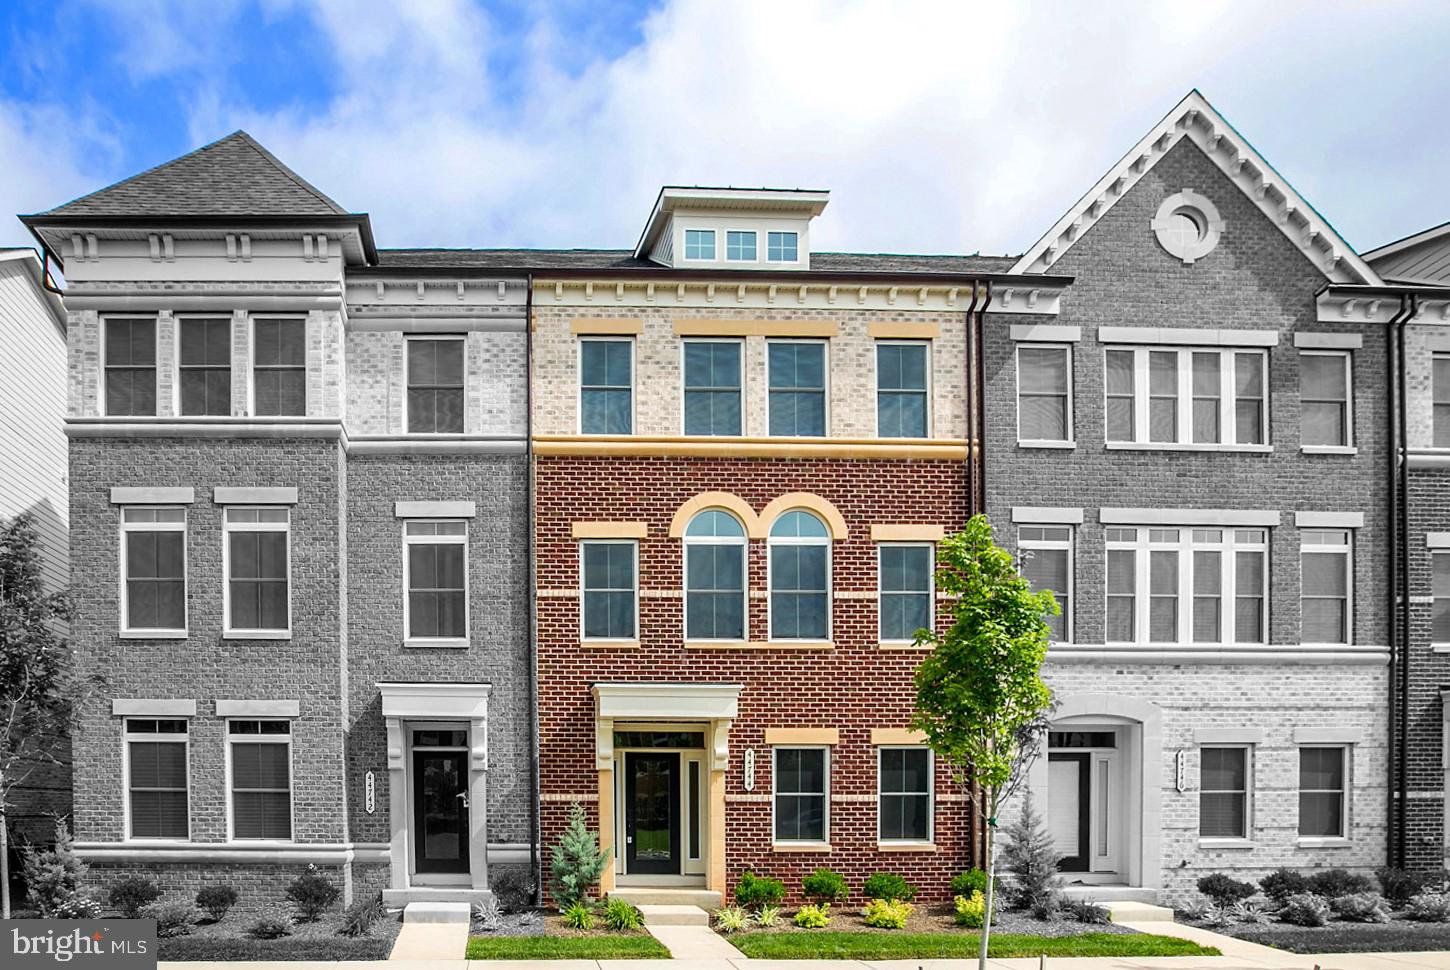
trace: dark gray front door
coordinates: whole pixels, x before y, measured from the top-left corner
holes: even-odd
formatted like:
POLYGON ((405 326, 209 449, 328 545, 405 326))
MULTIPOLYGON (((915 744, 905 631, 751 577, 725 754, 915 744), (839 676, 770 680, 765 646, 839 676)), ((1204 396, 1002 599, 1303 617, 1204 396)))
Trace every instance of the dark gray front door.
POLYGON ((414 751, 413 756, 415 847, 415 870, 420 873, 465 873, 469 871, 467 789, 464 751, 414 751))
POLYGON ((626 780, 626 863, 628 872, 636 874, 680 874, 680 755, 676 753, 626 752, 624 757, 626 780))

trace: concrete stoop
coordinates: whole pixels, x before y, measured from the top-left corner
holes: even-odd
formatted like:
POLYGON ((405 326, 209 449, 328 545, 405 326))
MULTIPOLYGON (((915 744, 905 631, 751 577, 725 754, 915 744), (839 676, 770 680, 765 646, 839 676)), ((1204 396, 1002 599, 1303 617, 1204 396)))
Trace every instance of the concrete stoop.
POLYGON ((1131 900, 1098 900, 1099 904, 1108 909, 1110 919, 1115 923, 1146 922, 1164 922, 1171 923, 1175 920, 1173 908, 1131 900))
POLYGON ((467 902, 433 901, 413 901, 406 904, 403 911, 403 920, 404 924, 413 923, 433 924, 444 923, 461 923, 466 925, 471 922, 471 905, 467 902))
POLYGON ((636 904, 642 915, 646 926, 699 926, 708 927, 710 923, 710 913, 696 905, 680 905, 647 903, 642 905, 636 904))
POLYGON ((651 906, 694 906, 711 913, 722 906, 721 893, 701 888, 685 887, 619 887, 610 891, 607 897, 622 899, 638 907, 651 906))

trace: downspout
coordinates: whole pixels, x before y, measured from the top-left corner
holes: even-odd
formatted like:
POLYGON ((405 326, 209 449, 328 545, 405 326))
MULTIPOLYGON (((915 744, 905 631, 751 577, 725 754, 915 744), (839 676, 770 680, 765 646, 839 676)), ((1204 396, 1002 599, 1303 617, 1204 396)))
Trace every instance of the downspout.
POLYGON ((980 512, 986 514, 986 462, 985 433, 986 428, 985 399, 984 319, 993 297, 991 280, 985 283, 985 297, 981 307, 976 311, 977 381, 977 395, 976 414, 977 426, 974 430, 978 443, 976 460, 978 492, 977 507, 980 512))
POLYGON ((530 749, 532 753, 532 810, 530 816, 530 866, 534 889, 534 905, 541 906, 543 902, 543 879, 541 865, 541 797, 538 674, 538 634, 537 615, 534 456, 532 427, 533 423, 533 307, 534 277, 530 272, 526 277, 525 329, 526 353, 525 369, 526 383, 526 492, 529 632, 528 637, 529 657, 528 696, 530 749))
POLYGON ((976 512, 976 474, 973 445, 973 432, 975 417, 975 379, 973 362, 975 357, 975 311, 978 299, 979 280, 973 280, 971 300, 964 316, 964 337, 965 349, 964 372, 964 398, 966 409, 964 435, 967 447, 966 470, 966 508, 968 519, 976 512))
POLYGON ((1388 699, 1390 735, 1387 751, 1388 787, 1390 795, 1387 801, 1387 864, 1393 867, 1401 866, 1403 860, 1404 770, 1400 741, 1404 707, 1400 685, 1408 663, 1400 657, 1401 612, 1407 605, 1408 583, 1401 589, 1401 566, 1404 556, 1402 529, 1404 522, 1402 483, 1403 436, 1405 431, 1404 323, 1410 315, 1408 298, 1402 295, 1400 308, 1391 319, 1386 337, 1387 386, 1389 390, 1389 450, 1388 528, 1390 578, 1388 598, 1389 642, 1388 699))
POLYGON ((53 283, 53 279, 49 271, 50 250, 48 246, 42 245, 41 249, 42 253, 42 263, 41 284, 44 289, 50 292, 63 297, 65 296, 65 291, 57 287, 53 283))

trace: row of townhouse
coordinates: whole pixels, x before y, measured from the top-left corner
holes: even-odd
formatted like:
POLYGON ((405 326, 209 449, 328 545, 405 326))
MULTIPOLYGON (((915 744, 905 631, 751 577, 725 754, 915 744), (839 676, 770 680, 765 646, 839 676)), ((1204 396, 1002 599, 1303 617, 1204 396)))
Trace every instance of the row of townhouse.
POLYGON ((964 790, 911 729, 916 628, 947 621, 953 604, 933 587, 934 544, 980 511, 1062 607, 1045 673, 1058 698, 1047 747, 1029 779, 1073 883, 1109 898, 1180 899, 1205 872, 1440 862, 1446 850, 1441 682, 1450 668, 1450 514, 1437 478, 1450 461, 1450 297, 1437 280, 1377 269, 1378 260, 1435 264, 1436 234, 1362 258, 1194 91, 1019 258, 814 252, 810 230, 827 192, 665 187, 632 250, 378 250, 366 215, 346 212, 242 133, 25 221, 68 279, 72 565, 77 659, 108 686, 86 704, 76 741, 77 843, 102 880, 142 870, 178 887, 221 875, 271 893, 307 861, 394 902, 478 899, 503 867, 534 867, 578 803, 614 852, 605 891, 715 901, 748 869, 788 879, 827 864, 858 885, 870 871, 904 871, 931 896, 978 857, 983 825, 964 790))

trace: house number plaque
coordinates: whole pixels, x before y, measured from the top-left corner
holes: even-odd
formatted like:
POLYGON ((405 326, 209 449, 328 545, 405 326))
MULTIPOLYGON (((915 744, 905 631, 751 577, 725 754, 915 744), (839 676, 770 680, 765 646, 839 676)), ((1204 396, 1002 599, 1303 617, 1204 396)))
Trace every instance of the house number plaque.
POLYGON ((374 813, 375 809, 375 777, 373 771, 368 771, 365 775, 365 811, 370 814, 374 813))
POLYGON ((1187 779, 1188 773, 1188 762, 1186 750, 1179 750, 1176 755, 1176 777, 1175 781, 1176 789, 1179 793, 1186 792, 1188 785, 1187 779))
POLYGON ((755 753, 753 749, 747 748, 744 752, 744 774, 743 781, 744 789, 748 792, 753 791, 755 786, 755 753))

